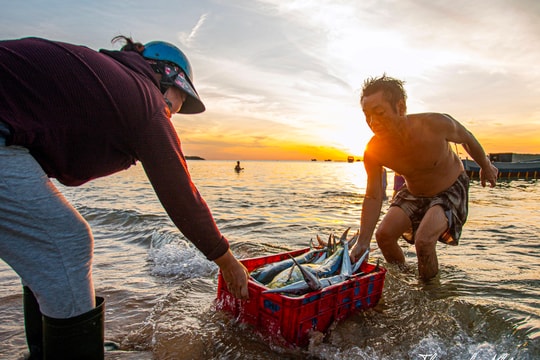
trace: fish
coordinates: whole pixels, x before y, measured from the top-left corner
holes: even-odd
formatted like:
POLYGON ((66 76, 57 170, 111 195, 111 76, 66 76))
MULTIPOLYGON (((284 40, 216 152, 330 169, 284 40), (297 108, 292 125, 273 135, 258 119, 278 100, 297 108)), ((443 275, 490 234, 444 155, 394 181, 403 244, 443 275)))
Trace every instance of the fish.
POLYGON ((355 245, 359 238, 359 230, 356 231, 356 232, 351 239, 350 239, 348 244, 349 248, 351 248, 355 245))
MULTIPOLYGON (((318 244, 317 248, 321 249, 326 248, 327 244, 322 240, 318 234, 317 233, 316 237, 318 244)), ((312 240, 311 238, 310 243, 313 244, 313 239, 312 240)), ((314 247, 313 245, 310 246, 314 247)))
MULTIPOLYGON (((327 242, 321 239, 319 235, 317 233, 316 238, 319 245, 319 248, 328 248, 332 246, 331 243, 332 237, 333 239, 333 234, 330 234, 329 241, 327 242)), ((357 241, 359 237, 359 230, 357 230, 355 234, 353 236, 349 241, 349 248, 352 248, 357 241)), ((350 229, 349 227, 342 235, 341 239, 345 240, 348 232, 350 229)))
MULTIPOLYGON (((298 267, 292 266, 290 269, 286 269, 277 274, 271 281, 266 284, 266 287, 271 288, 275 288, 282 287, 300 280, 303 279, 302 273, 298 267)), ((309 268, 310 270, 313 266, 313 270, 314 269, 321 264, 323 264, 326 259, 326 252, 324 252, 320 255, 321 256, 310 263, 304 263, 304 266, 309 268)))
MULTIPOLYGON (((325 242, 321 239, 319 235, 316 236, 318 242, 320 246, 329 250, 327 251, 331 254, 335 251, 336 245, 335 237, 333 233, 331 233, 327 242, 325 242)), ((343 232, 343 233, 340 238, 340 242, 345 241, 346 241, 349 230, 350 232, 350 227, 343 232)))
POLYGON ((277 288, 263 291, 262 293, 284 293, 296 295, 301 295, 307 293, 305 292, 314 291, 320 289, 322 286, 319 279, 315 275, 308 271, 303 268, 295 259, 291 257, 291 259, 303 275, 303 279, 295 282, 294 283, 277 288))
POLYGON ((350 229, 351 228, 347 228, 340 238, 339 243, 335 245, 335 249, 331 256, 320 266, 316 267, 312 267, 314 274, 320 278, 327 277, 337 274, 340 270, 344 262, 344 258, 349 258, 349 256, 343 256, 348 254, 348 247, 349 241, 347 240, 347 236, 350 229))
MULTIPOLYGON (((357 241, 359 230, 349 241, 347 238, 350 228, 349 226, 342 234, 338 243, 333 233, 329 235, 328 242, 324 242, 317 233, 317 247, 311 238, 310 245, 311 250, 307 253, 297 256, 295 259, 298 263, 306 265, 307 269, 320 278, 332 276, 338 272, 344 257, 343 254, 348 254, 348 250, 344 250, 344 244, 348 244, 349 248, 357 241)), ((282 287, 303 279, 302 273, 299 268, 294 266, 294 262, 290 259, 286 259, 281 261, 264 265, 252 271, 250 275, 256 281, 270 288, 275 288, 282 287)))
MULTIPOLYGON (((267 264, 256 269, 251 272, 250 275, 252 278, 260 283, 265 284, 269 283, 276 275, 289 268, 293 266, 294 262, 290 259, 286 259, 281 261, 267 264)), ((309 263, 322 256, 326 251, 325 249, 314 249, 300 255, 295 258, 298 263, 309 263)))
MULTIPOLYGON (((294 266, 290 269, 287 268, 276 274, 274 278, 266 284, 267 287, 273 289, 282 287, 301 280, 305 278, 302 273, 301 269, 303 269, 310 272, 319 278, 328 277, 338 273, 345 257, 344 254, 348 254, 348 241, 346 240, 348 229, 347 229, 340 239, 340 244, 335 246, 336 250, 323 262, 319 260, 309 263, 304 263, 303 268, 295 267, 294 266)), ((329 244, 332 243, 330 239, 329 244)))
POLYGON ((309 267, 312 273, 316 273, 317 277, 328 277, 336 274, 339 270, 343 261, 343 256, 345 252, 343 246, 341 246, 329 257, 322 264, 315 266, 311 266, 309 267))
POLYGON ((357 272, 369 253, 368 249, 355 264, 350 264, 350 256, 344 256, 343 260, 342 269, 343 270, 340 274, 324 278, 319 278, 304 268, 306 267, 293 260, 302 273, 304 278, 301 280, 279 288, 271 289, 263 291, 262 293, 281 293, 293 295, 302 295, 312 291, 317 291, 322 289, 339 283, 349 279, 357 272))
POLYGON ((348 241, 344 241, 343 244, 343 252, 341 265, 340 270, 340 274, 348 276, 351 276, 353 272, 352 270, 352 266, 349 254, 349 250, 348 241))

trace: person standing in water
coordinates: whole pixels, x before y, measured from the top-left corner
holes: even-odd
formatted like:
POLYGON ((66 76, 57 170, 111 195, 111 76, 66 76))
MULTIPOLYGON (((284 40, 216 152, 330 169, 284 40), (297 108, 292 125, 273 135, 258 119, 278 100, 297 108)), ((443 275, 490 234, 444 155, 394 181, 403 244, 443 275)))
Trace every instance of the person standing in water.
POLYGON ((450 115, 439 113, 406 114, 406 95, 402 81, 383 75, 382 77, 367 79, 364 84, 360 102, 368 125, 374 134, 367 146, 364 155, 364 164, 368 177, 365 197, 362 208, 359 240, 350 252, 351 260, 355 261, 368 249, 379 218, 383 199, 383 194, 381 174, 383 166, 391 169, 403 176, 405 184, 396 195, 375 234, 378 246, 387 262, 401 264, 405 262, 404 254, 398 243, 399 236, 404 235, 407 241, 415 245, 418 261, 419 276, 426 280, 435 277, 439 268, 436 250, 437 241, 457 246, 467 216, 469 179, 464 170, 462 162, 450 146, 450 142, 462 144, 466 151, 481 166, 480 177, 482 186, 495 186, 498 172, 488 159, 482 147, 472 133, 450 115))
POLYGON ((245 168, 241 167, 240 162, 241 161, 237 161, 236 165, 234 169, 237 172, 239 172, 243 170, 245 168))

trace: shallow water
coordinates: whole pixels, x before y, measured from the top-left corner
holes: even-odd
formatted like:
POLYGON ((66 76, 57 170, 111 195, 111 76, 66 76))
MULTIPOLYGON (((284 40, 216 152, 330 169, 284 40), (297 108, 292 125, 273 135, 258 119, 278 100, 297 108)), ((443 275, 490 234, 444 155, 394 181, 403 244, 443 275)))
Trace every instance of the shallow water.
MULTIPOLYGON (((206 260, 179 232, 167 218, 139 165, 125 172, 75 188, 59 187, 92 226, 95 238, 94 279, 97 293, 106 298, 106 338, 119 343, 125 352, 109 353, 106 358, 162 359, 421 359, 431 355, 433 359, 540 359, 540 243, 539 183, 529 181, 502 182, 494 189, 483 189, 477 181, 471 183, 469 216, 459 247, 438 245, 441 277, 426 284, 417 280, 415 248, 402 242, 409 263, 404 269, 389 265, 382 298, 378 306, 333 325, 326 337, 316 337, 307 349, 284 348, 254 333, 250 327, 236 322, 227 314, 215 311, 217 267, 206 260)), ((188 161, 192 177, 211 208, 221 230, 230 239, 233 252, 240 258, 260 256, 306 247, 316 235, 340 234, 348 227, 357 228, 365 187, 365 174, 362 163, 242 161, 245 170, 238 174, 233 170, 235 161, 188 161)), ((20 280, 4 262, 0 263, 0 358, 17 359, 25 350, 20 280)), ((383 261, 379 250, 371 252, 370 262, 383 261)), ((390 172, 388 194, 391 195, 392 177, 390 172)))

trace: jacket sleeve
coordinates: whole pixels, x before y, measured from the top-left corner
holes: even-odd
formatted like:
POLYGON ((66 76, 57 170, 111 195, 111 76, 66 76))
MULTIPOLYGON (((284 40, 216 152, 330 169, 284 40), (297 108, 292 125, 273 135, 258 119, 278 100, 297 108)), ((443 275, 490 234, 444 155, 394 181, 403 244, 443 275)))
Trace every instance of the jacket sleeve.
POLYGON ((133 137, 137 140, 136 149, 136 156, 140 160, 149 179, 161 203, 171 219, 180 231, 210 260, 214 260, 227 252, 229 248, 228 241, 220 232, 208 206, 191 179, 185 159, 181 149, 180 141, 172 124, 164 112, 160 112, 148 125, 136 130, 140 135, 133 137))

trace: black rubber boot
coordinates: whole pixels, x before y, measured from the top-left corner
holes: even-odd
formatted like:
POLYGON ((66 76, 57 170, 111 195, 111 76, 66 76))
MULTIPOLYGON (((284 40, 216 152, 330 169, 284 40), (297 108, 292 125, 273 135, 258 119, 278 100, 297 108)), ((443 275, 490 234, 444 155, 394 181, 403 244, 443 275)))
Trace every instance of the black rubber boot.
POLYGON ((24 320, 25 330, 27 342, 30 353, 24 356, 26 360, 39 360, 43 359, 43 346, 42 315, 40 311, 39 305, 33 293, 29 287, 23 285, 23 298, 24 320))
POLYGON ((96 308, 88 312, 75 317, 64 319, 57 319, 43 316, 43 347, 44 359, 49 360, 100 360, 104 359, 104 299, 101 297, 96 297, 96 308))

